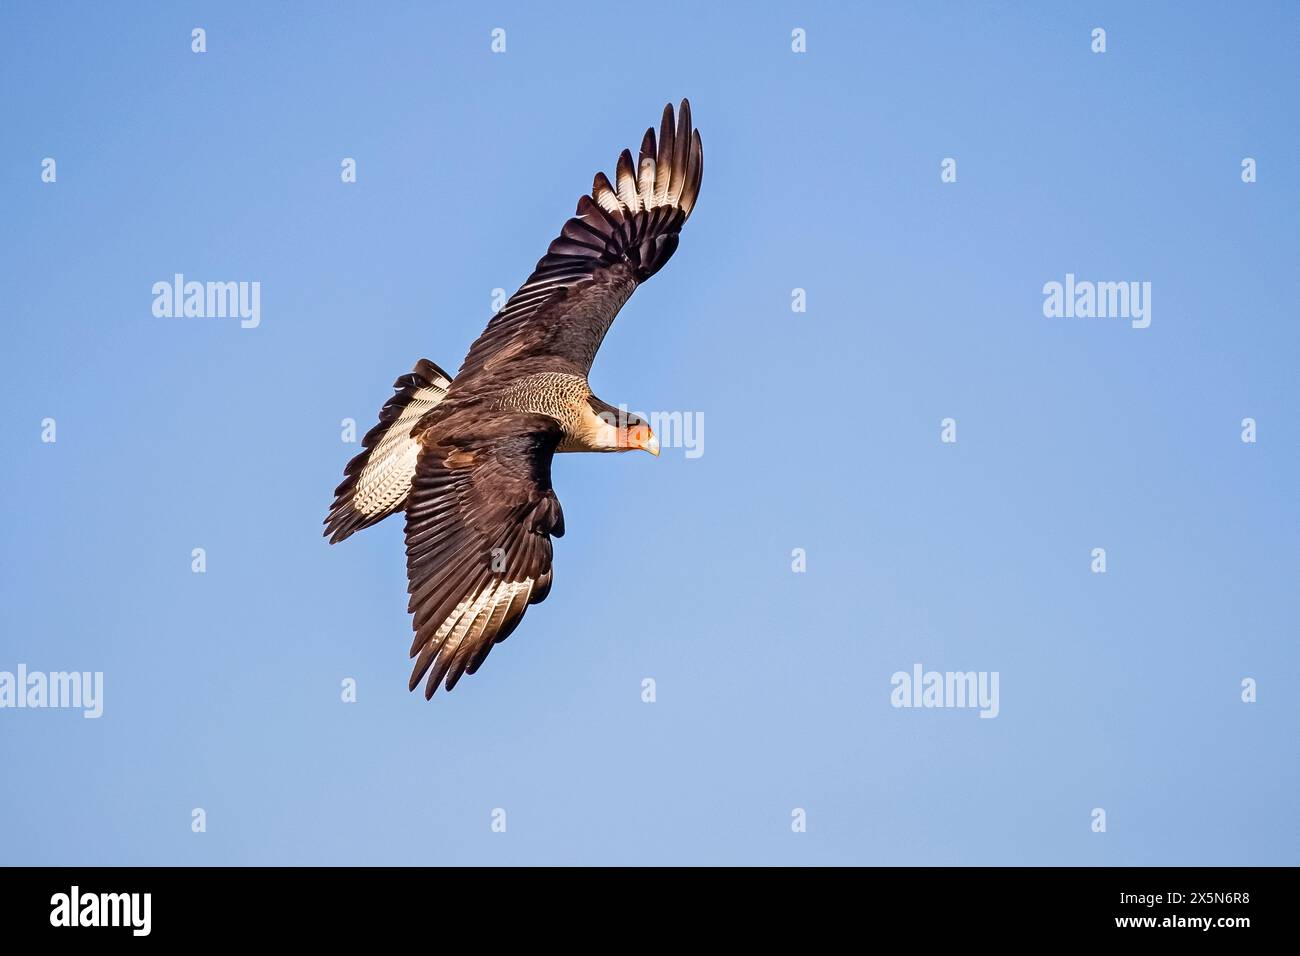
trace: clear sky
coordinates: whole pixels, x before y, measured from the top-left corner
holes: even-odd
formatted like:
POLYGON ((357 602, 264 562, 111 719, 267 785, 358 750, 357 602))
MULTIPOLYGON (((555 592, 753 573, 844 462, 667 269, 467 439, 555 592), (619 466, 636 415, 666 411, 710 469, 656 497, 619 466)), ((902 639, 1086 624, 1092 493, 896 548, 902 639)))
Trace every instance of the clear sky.
POLYGON ((1300 864, 1297 761, 1300 544, 1296 307, 1299 8, 1292 4, 656 4, 649 8, 564 4, 7 4, 0 11, 0 247, 2 253, 0 670, 103 672, 103 713, 0 708, 0 863, 1300 864), (410 639, 400 518, 328 547, 320 525, 348 457, 340 422, 369 428, 393 381, 423 355, 453 371, 490 315, 493 289, 519 285, 593 178, 679 98, 690 96, 707 155, 701 198, 673 261, 624 308, 594 366, 592 385, 610 403, 703 416, 703 455, 561 456, 553 470, 569 533, 556 543, 554 590, 476 675, 429 703, 406 691, 410 639), (153 315, 154 282, 186 279, 260 283, 260 323, 153 315), (999 674, 997 718, 966 708, 893 708, 891 675, 922 669, 999 674), (1044 316, 1044 284, 1076 280, 1150 283, 1150 321, 1044 316))

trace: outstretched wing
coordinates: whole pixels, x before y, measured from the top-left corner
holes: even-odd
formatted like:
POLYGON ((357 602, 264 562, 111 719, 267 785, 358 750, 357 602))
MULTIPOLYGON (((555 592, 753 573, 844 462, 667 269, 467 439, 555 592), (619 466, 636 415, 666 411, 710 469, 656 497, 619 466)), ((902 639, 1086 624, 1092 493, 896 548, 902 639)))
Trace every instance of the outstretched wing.
POLYGON ((362 439, 363 450, 347 464, 343 482, 335 489, 335 500, 325 520, 325 534, 334 544, 402 509, 415 471, 419 444, 412 431, 423 416, 442 401, 450 386, 451 378, 430 360, 421 359, 410 373, 397 379, 394 385, 396 391, 379 413, 379 422, 362 439))
POLYGON ((554 356, 586 374, 613 319, 639 283, 656 274, 677 248, 679 231, 696 204, 702 176, 702 145, 698 132, 692 130, 689 101, 683 100, 676 121, 671 104, 665 107, 657 144, 653 128, 646 131, 636 166, 626 149, 618 159, 614 185, 601 172, 596 175, 591 194, 580 198, 575 217, 569 219, 523 286, 514 294, 472 346, 457 379, 470 379, 507 361, 525 357, 554 356))
POLYGON ((410 655, 416 659, 409 685, 413 690, 428 671, 425 696, 430 698, 444 678, 450 691, 464 673, 475 673, 495 643, 503 640, 515 629, 528 605, 541 602, 551 588, 552 535, 563 535, 563 516, 550 482, 551 459, 563 433, 558 421, 542 414, 501 413, 446 431, 448 437, 421 450, 406 510, 406 542, 411 614, 415 633, 410 655))

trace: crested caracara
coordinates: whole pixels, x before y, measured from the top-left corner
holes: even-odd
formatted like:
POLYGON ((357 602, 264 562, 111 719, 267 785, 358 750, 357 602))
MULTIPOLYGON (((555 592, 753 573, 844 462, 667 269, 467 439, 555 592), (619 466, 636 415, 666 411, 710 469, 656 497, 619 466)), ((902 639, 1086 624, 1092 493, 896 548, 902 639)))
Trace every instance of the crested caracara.
POLYGON ((636 163, 626 149, 618 159, 614 184, 601 172, 528 278, 476 339, 455 378, 425 358, 398 380, 373 429, 363 438, 363 451, 349 462, 324 526, 332 544, 399 511, 405 511, 409 604, 413 627, 411 690, 424 678, 426 699, 443 683, 450 691, 465 673, 475 673, 493 646, 514 631, 528 606, 546 598, 552 583, 552 538, 564 534, 563 513, 551 484, 551 461, 555 452, 645 450, 658 455, 658 441, 646 423, 593 396, 587 377, 598 348, 618 312, 640 283, 660 270, 677 248, 679 233, 696 202, 703 172, 700 134, 692 130, 689 103, 683 99, 678 116, 665 106, 659 136, 647 129, 636 163))

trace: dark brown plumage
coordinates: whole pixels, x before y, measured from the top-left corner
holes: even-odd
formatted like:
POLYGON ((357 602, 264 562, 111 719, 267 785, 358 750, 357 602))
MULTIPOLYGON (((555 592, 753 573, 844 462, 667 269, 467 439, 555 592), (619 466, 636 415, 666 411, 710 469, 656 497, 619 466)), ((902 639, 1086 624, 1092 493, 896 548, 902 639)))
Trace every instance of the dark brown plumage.
POLYGON ((626 149, 619 158, 613 185, 601 172, 532 273, 475 341, 454 380, 425 359, 395 383, 396 393, 381 410, 379 424, 365 436, 362 452, 348 466, 325 524, 331 544, 404 508, 410 601, 414 627, 412 689, 424 678, 427 698, 444 682, 449 691, 465 673, 474 673, 492 649, 516 628, 528 605, 543 601, 552 583, 552 538, 563 535, 563 515, 550 481, 551 459, 556 451, 620 451, 640 447, 658 454, 658 442, 643 421, 613 415, 617 409, 592 395, 586 377, 607 330, 635 287, 660 270, 677 248, 679 231, 696 204, 702 175, 702 143, 691 125, 689 102, 683 100, 679 116, 665 106, 659 136, 647 129, 636 165, 626 149))

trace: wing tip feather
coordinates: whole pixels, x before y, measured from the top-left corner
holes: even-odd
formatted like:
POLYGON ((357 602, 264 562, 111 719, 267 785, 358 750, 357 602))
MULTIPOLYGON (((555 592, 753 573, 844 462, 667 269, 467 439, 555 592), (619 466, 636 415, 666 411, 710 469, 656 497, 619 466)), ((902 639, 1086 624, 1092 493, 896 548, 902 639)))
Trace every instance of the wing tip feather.
POLYGON ((638 160, 634 163, 630 150, 625 149, 619 156, 615 168, 615 184, 611 185, 603 173, 597 173, 590 196, 601 209, 621 222, 628 217, 666 207, 681 209, 684 221, 690 214, 698 198, 702 160, 702 143, 697 130, 693 128, 690 100, 684 97, 675 111, 672 101, 664 105, 658 138, 652 126, 643 135, 638 160))

